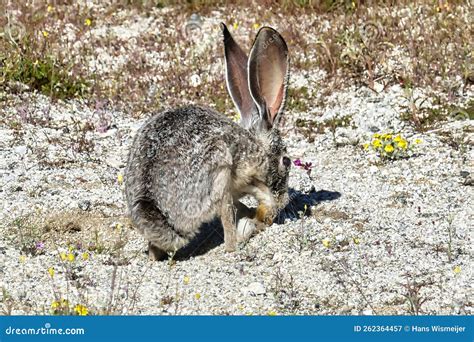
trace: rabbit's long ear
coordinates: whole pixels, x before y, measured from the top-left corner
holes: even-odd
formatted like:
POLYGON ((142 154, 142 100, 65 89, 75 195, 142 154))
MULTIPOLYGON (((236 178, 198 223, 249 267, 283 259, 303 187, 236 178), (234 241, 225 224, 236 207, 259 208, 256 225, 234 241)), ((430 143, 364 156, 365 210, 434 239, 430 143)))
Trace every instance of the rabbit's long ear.
POLYGON ((250 53, 248 69, 249 85, 250 92, 257 106, 263 123, 265 128, 269 129, 275 126, 278 122, 285 103, 286 98, 289 63, 288 48, 282 36, 275 30, 269 27, 262 27, 258 33, 250 53))
POLYGON ((229 93, 241 116, 240 124, 246 128, 250 128, 252 124, 252 117, 258 112, 254 102, 250 94, 248 86, 248 76, 247 71, 248 57, 236 42, 231 35, 225 24, 221 23, 221 28, 223 33, 226 67, 226 81, 229 93))

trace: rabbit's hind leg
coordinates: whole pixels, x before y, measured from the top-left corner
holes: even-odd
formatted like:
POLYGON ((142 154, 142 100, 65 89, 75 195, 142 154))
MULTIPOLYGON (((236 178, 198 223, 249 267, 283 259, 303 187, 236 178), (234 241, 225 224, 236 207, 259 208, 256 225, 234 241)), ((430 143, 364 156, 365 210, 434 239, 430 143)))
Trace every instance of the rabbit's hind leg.
POLYGON ((160 209, 156 207, 152 201, 140 200, 134 204, 131 214, 132 220, 139 230, 149 242, 149 258, 152 260, 161 260, 165 259, 168 253, 173 253, 185 245, 190 241, 191 237, 179 233, 173 226, 168 223, 167 219, 163 214, 160 209))

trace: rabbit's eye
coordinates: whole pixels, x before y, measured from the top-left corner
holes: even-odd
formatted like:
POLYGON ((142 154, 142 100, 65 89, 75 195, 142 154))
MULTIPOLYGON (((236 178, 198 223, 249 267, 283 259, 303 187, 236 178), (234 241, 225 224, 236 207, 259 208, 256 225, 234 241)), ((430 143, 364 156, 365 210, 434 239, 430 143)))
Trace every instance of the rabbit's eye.
POLYGON ((287 157, 286 156, 282 158, 282 162, 285 167, 288 168, 291 166, 291 160, 287 157))

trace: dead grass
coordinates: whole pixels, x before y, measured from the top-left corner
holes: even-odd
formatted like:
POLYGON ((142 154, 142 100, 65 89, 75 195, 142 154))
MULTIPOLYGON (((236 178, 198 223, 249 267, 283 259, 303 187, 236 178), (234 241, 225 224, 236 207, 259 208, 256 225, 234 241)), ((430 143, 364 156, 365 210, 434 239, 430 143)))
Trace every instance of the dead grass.
MULTIPOLYGON (((50 304, 32 303, 22 296, 14 297, 3 287, 0 299, 0 311, 7 316, 18 310, 38 314, 71 315, 123 314, 134 309, 138 299, 138 292, 147 270, 135 276, 127 275, 122 266, 129 265, 132 260, 141 256, 141 251, 127 252, 124 247, 134 236, 129 220, 123 217, 107 217, 95 212, 72 211, 45 215, 37 213, 15 219, 6 230, 8 241, 20 250, 20 265, 28 258, 43 254, 55 256, 45 266, 44 274, 49 274, 52 295, 50 304), (112 268, 107 296, 103 303, 92 302, 88 296, 88 289, 96 286, 94 278, 83 271, 89 258, 98 259, 112 268)), ((28 276, 20 266, 18 276, 27 277, 28 276)))
POLYGON ((110 255, 112 257, 120 254, 126 242, 131 230, 131 225, 127 217, 106 217, 96 212, 86 212, 78 210, 69 212, 55 213, 44 215, 37 213, 15 219, 11 222, 7 231, 10 232, 9 239, 13 245, 18 247, 22 253, 33 256, 48 251, 58 251, 71 246, 79 253, 86 252, 110 255))
POLYGON ((444 1, 436 2, 425 0, 397 3, 390 1, 267 1, 261 8, 249 7, 249 1, 240 1, 233 5, 224 5, 222 1, 199 0, 174 2, 151 0, 144 1, 117 2, 107 6, 88 7, 81 3, 55 2, 51 4, 33 1, 1 3, 0 10, 8 14, 0 19, 0 62, 5 66, 0 74, 0 88, 9 93, 19 81, 54 98, 85 97, 92 106, 101 101, 139 117, 145 113, 190 102, 208 104, 228 114, 234 109, 224 86, 222 52, 217 26, 210 42, 205 42, 200 29, 187 35, 186 26, 193 12, 199 13, 202 20, 207 20, 215 8, 222 10, 223 20, 231 25, 236 24, 233 30, 244 46, 249 46, 258 26, 265 24, 276 26, 282 33, 290 45, 293 73, 323 68, 327 77, 315 86, 322 97, 315 98, 314 92, 292 93, 288 104, 290 110, 305 111, 316 103, 324 103, 324 96, 346 85, 357 84, 374 90, 398 84, 410 91, 419 88, 425 89, 425 98, 413 99, 413 103, 402 116, 420 130, 435 122, 448 119, 446 115, 436 115, 418 104, 426 98, 434 100, 440 108, 448 108, 472 82, 472 32, 468 20, 469 5, 459 1, 444 1), (136 37, 126 40, 112 33, 99 36, 95 30, 106 26, 112 28, 130 25, 138 18, 159 18, 159 34, 147 28, 136 37), (108 56, 115 60, 125 59, 118 66, 101 69, 100 65, 90 66, 93 61, 101 61, 108 56), (191 87, 190 80, 194 74, 200 77, 200 84, 191 87), (159 12, 164 6, 167 11, 164 15, 159 12), (156 62, 157 55, 163 63, 156 62))

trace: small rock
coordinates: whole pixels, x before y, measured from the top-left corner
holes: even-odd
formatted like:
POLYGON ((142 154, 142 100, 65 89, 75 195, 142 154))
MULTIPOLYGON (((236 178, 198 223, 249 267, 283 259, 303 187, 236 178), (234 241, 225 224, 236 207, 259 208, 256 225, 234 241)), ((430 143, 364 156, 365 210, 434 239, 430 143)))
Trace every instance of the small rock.
POLYGON ((367 309, 362 311, 362 315, 364 315, 368 316, 373 315, 373 313, 372 309, 367 309))
POLYGON ((376 126, 372 125, 371 125, 367 128, 368 130, 368 131, 372 133, 376 133, 380 131, 380 128, 376 126))
POLYGON ((280 262, 284 260, 284 255, 282 253, 278 252, 276 252, 273 256, 272 260, 278 262, 280 262))
POLYGON ((343 127, 337 129, 336 134, 335 141, 338 146, 352 145, 354 146, 358 144, 359 142, 359 138, 355 130, 343 127))
POLYGON ((259 282, 253 282, 247 287, 242 289, 242 291, 244 294, 248 294, 253 296, 262 295, 266 293, 266 290, 263 284, 259 282))
POLYGON ((351 305, 343 305, 341 308, 341 312, 345 314, 351 313, 351 311, 352 311, 354 307, 351 305))
POLYGON ((27 152, 27 146, 22 145, 20 146, 15 147, 14 151, 21 156, 24 156, 27 152))
POLYGON ((81 200, 78 204, 78 206, 81 210, 86 211, 90 210, 92 203, 91 205, 91 201, 87 200, 81 200))
POLYGON ((382 92, 384 89, 385 88, 383 84, 376 82, 374 82, 373 89, 378 93, 382 92))
POLYGON ((472 177, 469 177, 465 178, 463 182, 461 183, 466 186, 470 186, 474 185, 474 179, 472 177))
POLYGON ((118 170, 119 170, 124 167, 124 162, 117 156, 112 156, 106 159, 107 166, 108 165, 118 170))
POLYGON ((96 130, 100 133, 99 138, 107 138, 115 135, 118 131, 117 129, 113 129, 111 126, 107 126, 104 128, 105 127, 100 127, 96 130))
POLYGON ((374 165, 373 165, 369 167, 369 172, 372 174, 374 174, 378 172, 378 167, 374 165))

